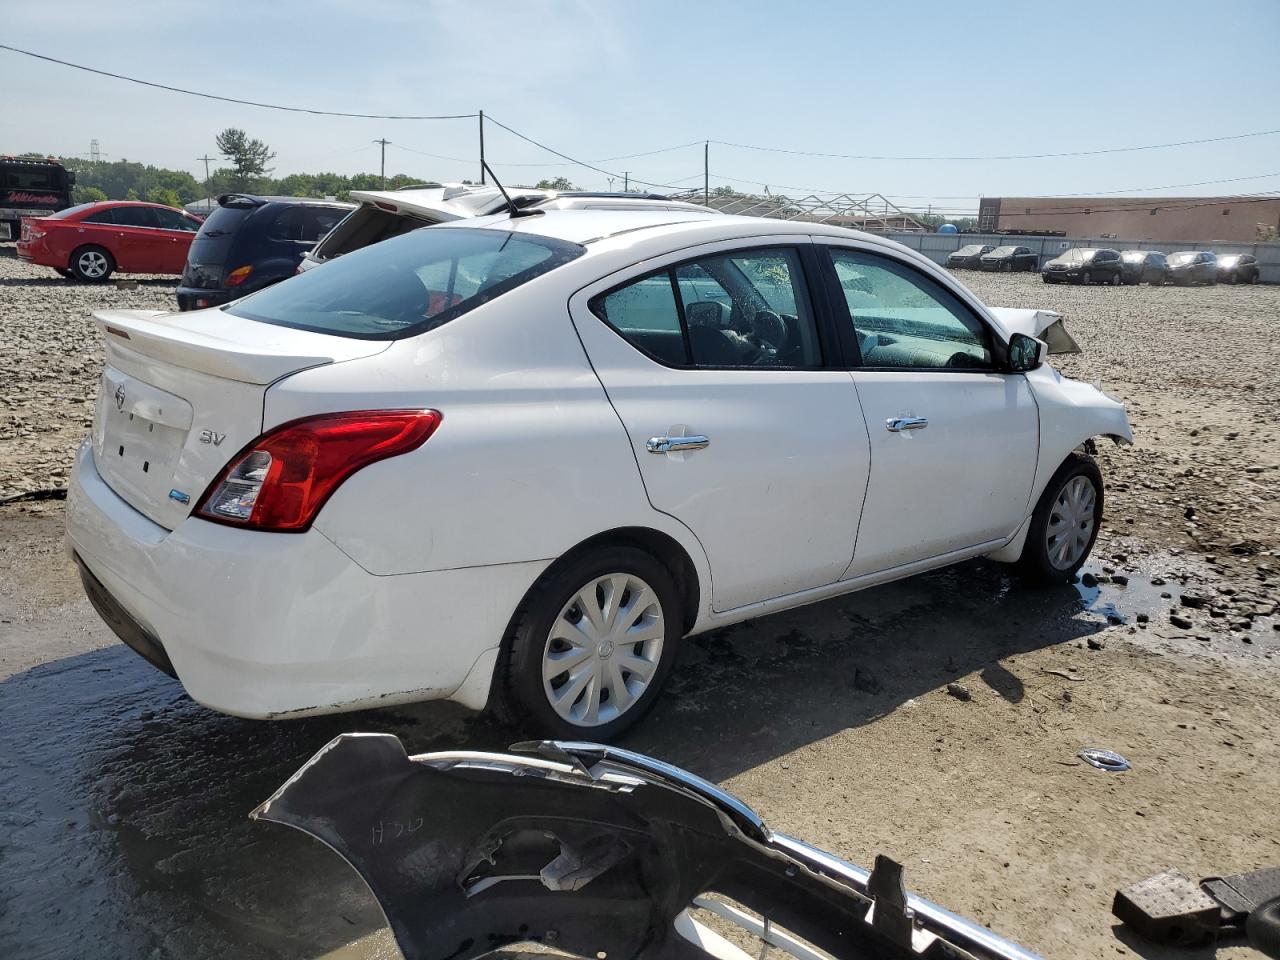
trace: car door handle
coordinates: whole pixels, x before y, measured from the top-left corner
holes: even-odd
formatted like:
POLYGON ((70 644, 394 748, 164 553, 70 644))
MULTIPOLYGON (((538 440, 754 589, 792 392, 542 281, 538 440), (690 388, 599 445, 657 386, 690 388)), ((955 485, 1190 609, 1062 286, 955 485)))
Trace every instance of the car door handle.
POLYGON ((928 422, 927 418, 919 417, 900 417, 886 419, 886 427, 889 432, 896 432, 924 429, 928 426, 928 422))
POLYGON ((649 438, 646 444, 647 451, 654 454, 662 454, 688 451, 702 449, 708 447, 710 442, 709 438, 705 436, 670 437, 663 436, 649 438))

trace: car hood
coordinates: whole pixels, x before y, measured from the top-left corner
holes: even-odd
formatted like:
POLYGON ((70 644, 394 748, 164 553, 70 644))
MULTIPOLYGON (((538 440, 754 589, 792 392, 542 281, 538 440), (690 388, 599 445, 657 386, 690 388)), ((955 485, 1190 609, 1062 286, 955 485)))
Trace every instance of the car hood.
POLYGON ((380 734, 346 734, 331 741, 250 816, 289 825, 327 844, 361 874, 379 903, 406 960, 470 960, 521 942, 539 943, 577 956, 685 960, 701 957, 746 960, 751 956, 697 920, 710 912, 793 958, 813 958, 811 945, 846 960, 906 960, 923 956, 961 956, 979 960, 1035 960, 1033 954, 904 890, 901 866, 882 856, 872 874, 800 841, 773 832, 742 802, 690 773, 640 754, 597 744, 548 741, 515 745, 520 754, 449 752, 407 756, 397 737, 380 734))
POLYGON ((1081 348, 1065 328, 1062 315, 1054 311, 1019 308, 988 308, 991 312, 1009 334, 1020 333, 1044 341, 1048 346, 1048 354, 1082 353, 1081 348))

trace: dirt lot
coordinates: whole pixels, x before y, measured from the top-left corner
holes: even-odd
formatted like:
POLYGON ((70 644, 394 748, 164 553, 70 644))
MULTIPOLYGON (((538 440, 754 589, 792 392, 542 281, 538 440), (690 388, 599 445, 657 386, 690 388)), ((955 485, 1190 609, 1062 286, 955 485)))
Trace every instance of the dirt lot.
MULTIPOLYGON (((1129 404, 1138 445, 1099 450, 1109 485, 1107 519, 1086 586, 1032 591, 982 561, 695 638, 685 644, 670 690, 650 720, 626 743, 721 782, 760 811, 768 823, 864 865, 881 851, 904 861, 912 888, 1050 957, 1247 957, 1247 948, 1166 952, 1131 939, 1108 914, 1115 887, 1172 865, 1198 877, 1280 863, 1279 657, 1280 541, 1279 287, 1091 288, 1043 286, 1036 277, 965 275, 987 303, 1060 309, 1086 352, 1061 364, 1069 374, 1095 380, 1129 404), (1111 776, 1078 763, 1074 754, 1085 745, 1114 748, 1133 761, 1133 771, 1111 776), (972 693, 968 702, 946 694, 953 681, 972 693), (1191 619, 1189 630, 1170 624, 1171 610, 1191 619)), ((89 608, 60 549, 61 503, 50 501, 0 505, 0 955, 23 957, 393 957, 377 909, 352 873, 315 842, 244 816, 336 732, 359 729, 396 732, 412 751, 461 746, 502 747, 517 734, 459 710, 435 705, 268 725, 212 715, 115 641, 89 608)), ((173 286, 154 279, 131 291, 73 285, 0 256, 0 495, 60 485, 89 418, 102 356, 86 317, 99 307, 169 307, 173 286)))

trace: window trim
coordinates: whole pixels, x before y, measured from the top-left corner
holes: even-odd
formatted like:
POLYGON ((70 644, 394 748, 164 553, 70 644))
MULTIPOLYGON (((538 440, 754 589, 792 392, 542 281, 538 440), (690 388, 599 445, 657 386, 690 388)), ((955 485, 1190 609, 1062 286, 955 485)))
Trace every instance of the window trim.
POLYGON ((628 277, 590 296, 586 304, 588 312, 637 353, 667 369, 694 371, 776 371, 787 372, 843 369, 836 361, 839 346, 828 323, 830 312, 824 281, 818 272, 813 241, 806 237, 765 236, 753 239, 748 245, 709 250, 667 262, 660 266, 628 277), (806 365, 708 365, 694 363, 683 299, 675 272, 681 267, 714 257, 731 257, 749 251, 790 250, 795 252, 801 275, 803 291, 808 298, 820 357, 818 363, 806 365), (672 285, 686 354, 691 361, 685 364, 674 364, 653 354, 616 327, 598 308, 608 296, 630 286, 663 273, 667 274, 672 285))
POLYGON ((888 253, 831 239, 835 242, 818 242, 817 257, 824 277, 831 316, 836 324, 839 342, 844 351, 845 369, 856 372, 1008 374, 1007 345, 997 335, 990 322, 962 296, 938 278, 931 276, 911 262, 888 253), (864 364, 851 313, 836 271, 833 255, 834 251, 843 251, 889 262, 928 283, 942 288, 972 317, 978 322, 985 334, 986 348, 993 362, 987 367, 923 367, 873 366, 864 364))

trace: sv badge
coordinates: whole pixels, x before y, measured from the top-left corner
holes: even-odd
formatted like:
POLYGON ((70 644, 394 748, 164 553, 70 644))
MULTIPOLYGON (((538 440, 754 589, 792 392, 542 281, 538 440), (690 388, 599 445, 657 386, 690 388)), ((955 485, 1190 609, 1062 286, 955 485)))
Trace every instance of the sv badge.
POLYGON ((211 444, 218 447, 225 439, 225 433, 219 433, 209 429, 203 429, 200 435, 200 442, 207 444, 211 444))

